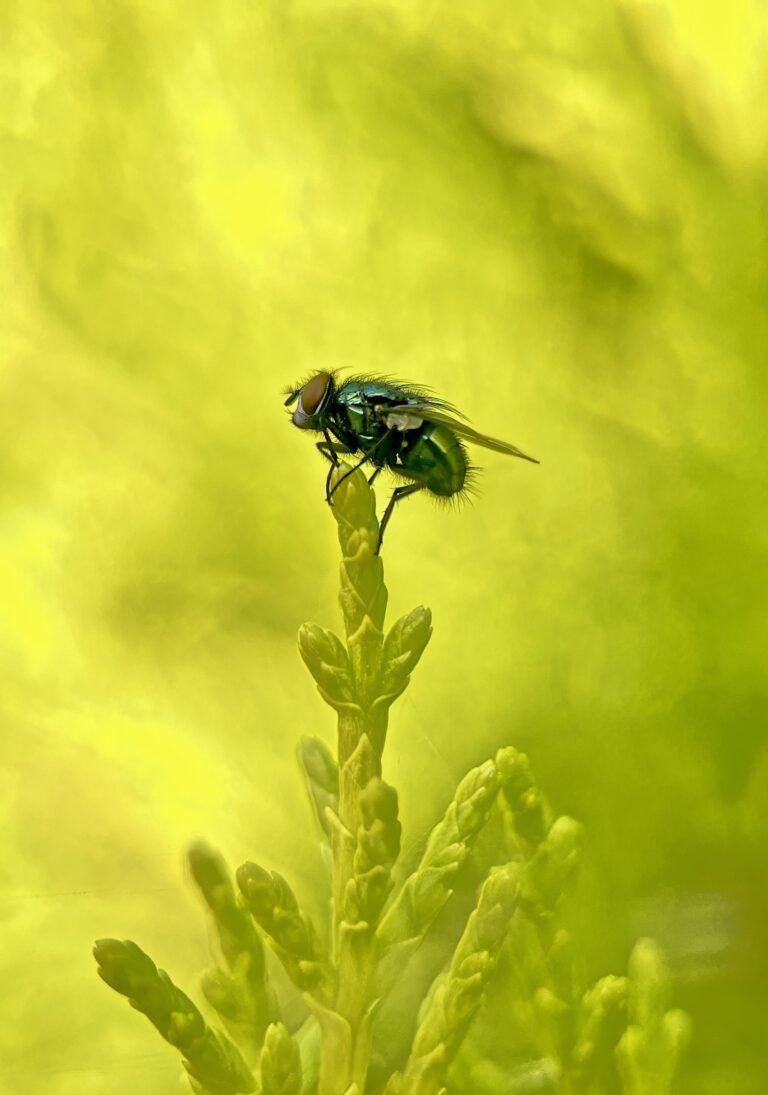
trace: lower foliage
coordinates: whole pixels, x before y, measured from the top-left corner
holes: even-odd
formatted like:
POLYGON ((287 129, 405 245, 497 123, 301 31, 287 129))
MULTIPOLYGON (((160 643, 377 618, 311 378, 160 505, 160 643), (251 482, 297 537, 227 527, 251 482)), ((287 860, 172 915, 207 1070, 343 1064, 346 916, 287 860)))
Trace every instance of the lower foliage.
POLYGON ((420 606, 384 631, 387 594, 379 555, 374 493, 360 471, 340 482, 333 505, 342 554, 340 598, 346 641, 313 623, 300 630, 299 649, 324 701, 338 713, 337 756, 318 738, 303 738, 297 753, 329 869, 330 923, 317 929, 284 876, 249 861, 232 876, 219 853, 200 843, 188 850, 190 872, 213 920, 218 947, 217 966, 202 976, 201 991, 216 1026, 135 943, 102 939, 94 949, 101 978, 151 1021, 163 1038, 180 1052, 191 1086, 200 1095, 234 1095, 257 1091, 267 1095, 439 1095, 442 1091, 498 1095, 527 1091, 599 1095, 616 1090, 629 1095, 664 1095, 670 1091, 689 1025, 683 1012, 667 1009, 664 965, 652 942, 643 939, 633 950, 627 977, 607 976, 590 986, 580 983, 577 942, 561 921, 561 902, 574 877, 581 857, 582 827, 570 817, 554 817, 534 781, 527 756, 508 746, 467 774, 428 837, 418 864, 403 880, 395 881, 401 841, 397 791, 381 778, 389 708, 404 690, 431 637, 431 613, 420 606), (383 1035, 380 1021, 393 991, 451 899, 482 834, 493 820, 500 834, 491 865, 459 937, 418 1007, 397 1019, 411 1043, 405 1051, 383 1035), (519 1051, 514 1064, 500 1064, 465 1037, 473 1024, 504 1023, 519 1051), (304 1021, 291 1021, 296 1003, 278 998, 268 953, 275 955, 304 1007, 304 1021), (494 1016, 485 999, 490 984, 504 978, 505 1014, 494 1016))

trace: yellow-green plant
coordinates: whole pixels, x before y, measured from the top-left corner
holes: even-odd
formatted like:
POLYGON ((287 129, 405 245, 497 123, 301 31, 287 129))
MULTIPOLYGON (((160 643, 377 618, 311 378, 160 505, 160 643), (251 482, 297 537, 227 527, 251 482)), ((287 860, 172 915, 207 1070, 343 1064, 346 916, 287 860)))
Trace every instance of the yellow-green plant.
POLYGON ((382 778, 389 709, 404 690, 431 637, 431 615, 420 606, 385 630, 386 597, 374 494, 361 471, 342 478, 344 466, 334 472, 334 513, 342 555, 340 601, 346 640, 313 623, 299 632, 299 651, 325 702, 337 713, 337 756, 318 738, 303 738, 297 752, 330 869, 330 916, 326 931, 316 930, 286 878, 249 861, 236 872, 236 887, 221 855, 200 842, 189 849, 189 867, 214 924, 219 963, 202 977, 202 994, 221 1027, 215 1029, 186 995, 134 943, 102 940, 94 948, 101 978, 130 1001, 181 1054, 192 1088, 201 1095, 234 1095, 256 1091, 269 1095, 439 1095, 448 1091, 512 1092, 523 1073, 480 1058, 463 1040, 481 1011, 499 963, 514 1004, 500 1021, 525 1032, 531 1060, 544 1079, 536 1090, 597 1094, 621 1083, 628 1095, 668 1092, 685 1034, 685 1017, 662 1008, 660 963, 649 943, 636 952, 629 978, 606 977, 586 992, 577 985, 570 934, 559 924, 559 904, 579 861, 581 827, 568 817, 553 819, 531 776, 527 758, 509 746, 467 774, 429 836, 415 869, 397 884, 395 873, 401 841, 397 791, 382 778), (420 1005, 399 1024, 410 1028, 410 1050, 382 1045, 376 1018, 449 900, 475 844, 493 810, 502 812, 504 838, 460 935, 420 1005), (267 953, 272 952, 306 1005, 304 1020, 291 1022, 277 998, 267 953))

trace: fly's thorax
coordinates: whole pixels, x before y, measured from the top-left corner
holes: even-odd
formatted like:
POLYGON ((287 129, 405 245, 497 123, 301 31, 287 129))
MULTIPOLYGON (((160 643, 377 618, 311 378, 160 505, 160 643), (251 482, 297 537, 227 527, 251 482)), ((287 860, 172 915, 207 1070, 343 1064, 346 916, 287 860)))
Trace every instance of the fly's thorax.
POLYGON ((391 422, 386 408, 400 405, 411 398, 405 390, 383 379, 363 378, 351 378, 340 385, 334 395, 333 408, 334 421, 347 435, 346 443, 350 443, 348 439, 353 435, 362 451, 367 451, 379 443, 388 432, 397 431, 418 425, 420 420, 401 415, 396 417, 403 421, 391 422))
POLYGON ((363 400, 346 402, 336 401, 331 409, 332 431, 342 442, 355 451, 369 451, 378 443, 388 430, 372 405, 363 400))

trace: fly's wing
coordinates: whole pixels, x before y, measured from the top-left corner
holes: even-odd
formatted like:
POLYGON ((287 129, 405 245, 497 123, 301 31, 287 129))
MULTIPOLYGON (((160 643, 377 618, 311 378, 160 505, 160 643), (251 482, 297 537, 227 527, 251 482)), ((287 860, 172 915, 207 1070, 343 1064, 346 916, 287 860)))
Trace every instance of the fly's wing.
POLYGON ((537 464, 540 462, 510 443, 487 436, 475 430, 464 421, 453 417, 439 406, 429 402, 423 402, 391 406, 381 409, 386 419, 391 415, 399 416, 401 424, 395 424, 394 428, 407 429, 416 427, 406 424, 409 420, 420 419, 446 426, 462 439, 490 450, 524 459, 537 464))

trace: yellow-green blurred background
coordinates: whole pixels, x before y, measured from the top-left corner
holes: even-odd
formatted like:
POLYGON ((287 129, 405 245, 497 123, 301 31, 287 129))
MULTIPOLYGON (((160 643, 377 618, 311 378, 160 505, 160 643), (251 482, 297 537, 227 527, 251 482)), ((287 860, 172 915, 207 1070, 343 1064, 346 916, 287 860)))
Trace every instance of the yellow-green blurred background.
POLYGON ((385 558, 393 612, 423 601, 434 610, 436 635, 407 696, 393 714, 387 775, 400 789, 407 840, 421 834, 465 769, 508 741, 526 749, 553 803, 587 825, 582 914, 587 966, 594 975, 624 969, 632 939, 651 932, 667 951, 678 1003, 691 1013, 696 1030, 679 1091, 747 1095, 768 1090, 766 635, 766 307, 768 283, 768 11, 751 0, 662 2, 449 0, 7 0, 0 7, 1 198, 0 455, 0 811, 0 1090, 6 1095, 167 1095, 180 1090, 176 1056, 96 978, 88 947, 100 935, 135 938, 190 989, 208 957, 205 926, 180 864, 190 838, 204 834, 235 863, 250 855, 284 871, 319 907, 322 868, 293 761, 296 738, 307 731, 332 736, 332 724, 295 652, 295 628, 307 618, 336 625, 334 528, 322 501, 323 462, 284 416, 280 389, 306 372, 327 365, 393 373, 435 386, 483 427, 540 455, 540 469, 486 454, 480 500, 459 514, 408 501, 393 521, 385 558))

